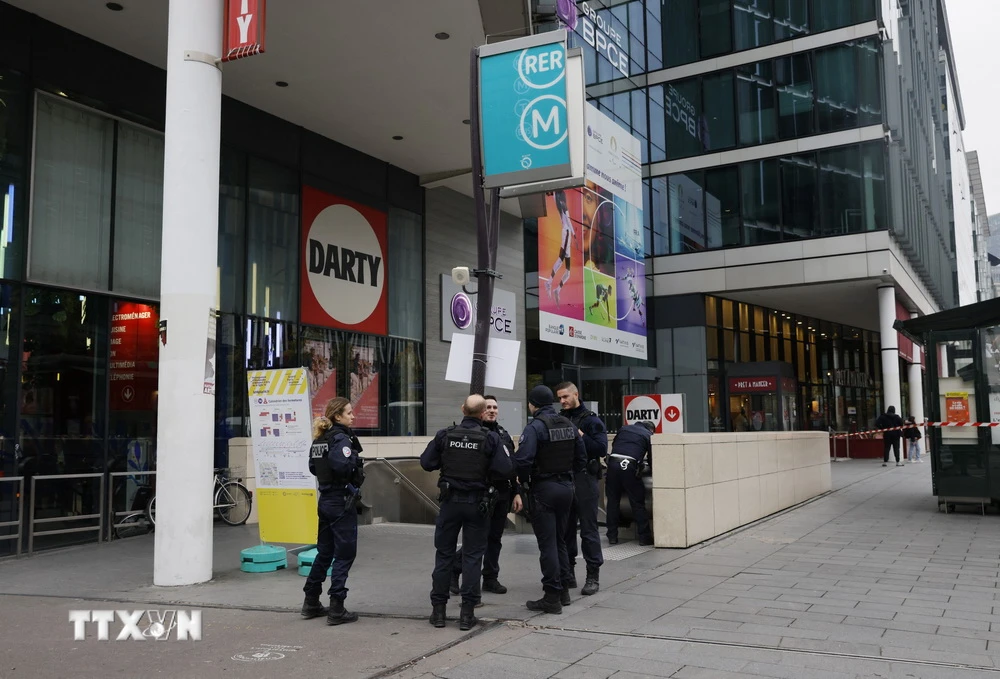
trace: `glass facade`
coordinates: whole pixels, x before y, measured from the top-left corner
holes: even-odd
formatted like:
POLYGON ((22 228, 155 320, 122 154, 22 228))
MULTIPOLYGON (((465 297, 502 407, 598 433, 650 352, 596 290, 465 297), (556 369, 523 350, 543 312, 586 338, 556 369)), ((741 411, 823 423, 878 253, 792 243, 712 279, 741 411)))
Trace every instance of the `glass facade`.
POLYGON ((648 27, 648 45, 649 70, 679 66, 728 53, 750 49, 809 35, 841 28, 876 19, 879 8, 878 0, 646 0, 646 8, 651 20, 648 27))

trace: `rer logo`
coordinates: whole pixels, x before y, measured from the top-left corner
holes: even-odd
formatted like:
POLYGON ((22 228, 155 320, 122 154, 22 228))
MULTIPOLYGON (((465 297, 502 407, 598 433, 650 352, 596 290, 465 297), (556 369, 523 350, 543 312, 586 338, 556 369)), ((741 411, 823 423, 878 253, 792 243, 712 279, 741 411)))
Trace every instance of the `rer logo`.
MULTIPOLYGON (((554 94, 542 94, 531 100, 522 108, 519 129, 520 137, 530 146, 540 151, 556 147, 566 139, 568 134, 566 122, 566 104, 565 99, 554 94)), ((533 54, 531 49, 522 50, 517 61, 517 71, 524 88, 537 91, 547 91, 565 78, 565 49, 559 45, 552 46, 545 51, 533 54)))
POLYGON ((175 641, 202 641, 202 612, 198 610, 187 611, 172 609, 163 610, 142 609, 134 611, 114 610, 69 610, 69 622, 73 624, 74 640, 79 641, 86 640, 88 628, 96 632, 96 639, 102 641, 111 641, 111 625, 117 619, 119 629, 115 636, 115 641, 146 641, 150 640, 163 641, 170 639, 172 633, 175 641))

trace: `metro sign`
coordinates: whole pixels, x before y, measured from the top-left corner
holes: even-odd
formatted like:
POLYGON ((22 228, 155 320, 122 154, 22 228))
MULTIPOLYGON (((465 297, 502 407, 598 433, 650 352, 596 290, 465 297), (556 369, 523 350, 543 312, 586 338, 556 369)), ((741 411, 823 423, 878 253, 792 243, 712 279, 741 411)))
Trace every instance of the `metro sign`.
POLYGON ((655 394, 653 395, 637 395, 625 396, 623 400, 624 424, 636 424, 642 421, 651 421, 655 427, 654 433, 684 433, 683 410, 683 394, 655 394))
POLYGON ((223 54, 221 61, 230 61, 265 52, 265 10, 266 0, 225 0, 224 19, 223 54))

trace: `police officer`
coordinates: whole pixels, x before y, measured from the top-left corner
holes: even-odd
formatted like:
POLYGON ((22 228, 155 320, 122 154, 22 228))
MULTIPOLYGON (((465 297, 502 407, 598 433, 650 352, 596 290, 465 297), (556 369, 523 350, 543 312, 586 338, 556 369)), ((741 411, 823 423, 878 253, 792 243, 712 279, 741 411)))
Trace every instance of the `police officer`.
POLYGON ((436 522, 435 539, 436 557, 432 580, 430 624, 439 628, 445 626, 446 604, 449 598, 449 586, 459 533, 463 536, 462 603, 459 624, 460 630, 468 630, 477 623, 473 610, 480 597, 480 581, 483 557, 486 547, 489 516, 492 509, 488 492, 491 478, 507 478, 514 472, 509 450, 504 448, 499 436, 482 425, 486 404, 481 395, 470 395, 464 403, 462 424, 439 430, 420 457, 421 467, 427 471, 440 470, 440 509, 436 522))
POLYGON ((655 427, 652 422, 644 421, 624 426, 616 433, 608 459, 605 488, 607 519, 607 535, 610 545, 618 544, 618 529, 621 497, 623 489, 628 497, 637 528, 639 544, 644 546, 653 544, 652 532, 645 504, 645 489, 641 476, 644 461, 651 460, 651 437, 655 427))
POLYGON ((327 614, 327 625, 338 625, 357 621, 358 615, 345 609, 344 602, 347 595, 346 580, 356 555, 358 528, 357 512, 355 507, 364 479, 361 445, 351 429, 354 419, 352 407, 348 399, 340 397, 329 400, 324 415, 313 422, 314 441, 310 451, 309 469, 317 478, 319 487, 317 554, 304 586, 305 598, 301 613, 307 619, 327 614), (331 562, 333 562, 330 589, 331 604, 328 611, 320 602, 319 596, 331 562))
POLYGON ((598 416, 581 404, 577 387, 570 381, 557 385, 557 396, 562 406, 562 414, 573 422, 583 440, 587 454, 586 470, 575 475, 575 497, 567 528, 566 541, 570 563, 570 588, 576 588, 575 568, 577 552, 577 526, 578 522, 583 555, 587 569, 586 581, 580 593, 584 595, 591 595, 599 591, 599 571, 603 561, 598 525, 599 481, 601 477, 601 459, 607 455, 608 440, 605 426, 598 416))
POLYGON ((528 407, 534 419, 528 424, 521 436, 515 460, 522 490, 528 498, 532 526, 540 552, 540 562, 544 595, 542 599, 525 602, 529 610, 558 614, 562 612, 562 607, 571 603, 567 581, 570 574, 570 568, 565 535, 574 493, 573 472, 583 472, 586 467, 586 450, 576 428, 570 420, 556 413, 553 407, 554 397, 548 386, 540 385, 530 390, 528 407))
MULTIPOLYGON (((497 498, 495 507, 489 521, 486 551, 484 557, 482 571, 482 590, 498 594, 506 594, 507 588, 498 581, 499 567, 499 558, 502 547, 502 538, 507 520, 507 516, 510 511, 521 512, 522 505, 515 474, 508 478, 492 479, 497 498)), ((499 410, 498 401, 494 395, 485 395, 486 405, 483 422, 483 426, 499 435, 502 443, 509 452, 514 452, 514 444, 508 432, 498 421, 499 410)), ((457 550, 450 586, 450 593, 456 595, 460 593, 459 577, 462 571, 462 549, 457 550)))

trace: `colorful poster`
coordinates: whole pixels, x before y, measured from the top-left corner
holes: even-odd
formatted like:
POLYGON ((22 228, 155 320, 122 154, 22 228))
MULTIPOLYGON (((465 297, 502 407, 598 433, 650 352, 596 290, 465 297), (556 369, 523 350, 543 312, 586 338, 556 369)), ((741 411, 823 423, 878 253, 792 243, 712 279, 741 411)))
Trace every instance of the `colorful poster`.
POLYGON ((593 106, 587 104, 587 154, 586 181, 583 187, 558 191, 546 196, 546 216, 538 220, 539 336, 545 341, 645 359, 647 323, 644 232, 640 151, 640 142, 593 106))
POLYGON ((109 374, 110 382, 109 403, 111 411, 150 411, 155 409, 155 394, 158 383, 158 315, 155 306, 131 302, 116 302, 111 321, 109 374))
POLYGON ((247 375, 256 486, 255 500, 258 508, 260 539, 264 542, 315 544, 317 536, 316 483, 308 468, 308 457, 312 441, 309 382, 305 367, 269 370, 250 370, 247 375))
POLYGON ((303 361, 306 367, 310 394, 312 394, 312 417, 316 418, 324 415, 326 404, 332 399, 336 397, 337 387, 337 375, 336 362, 338 357, 331 342, 319 340, 302 340, 303 361))
POLYGON ((970 421, 969 404, 969 396, 967 392, 946 392, 946 421, 950 423, 961 423, 970 421))
POLYGON ((349 370, 349 396, 355 416, 353 429, 377 429, 379 425, 380 404, 379 393, 379 364, 375 347, 359 343, 351 346, 348 356, 349 370))

